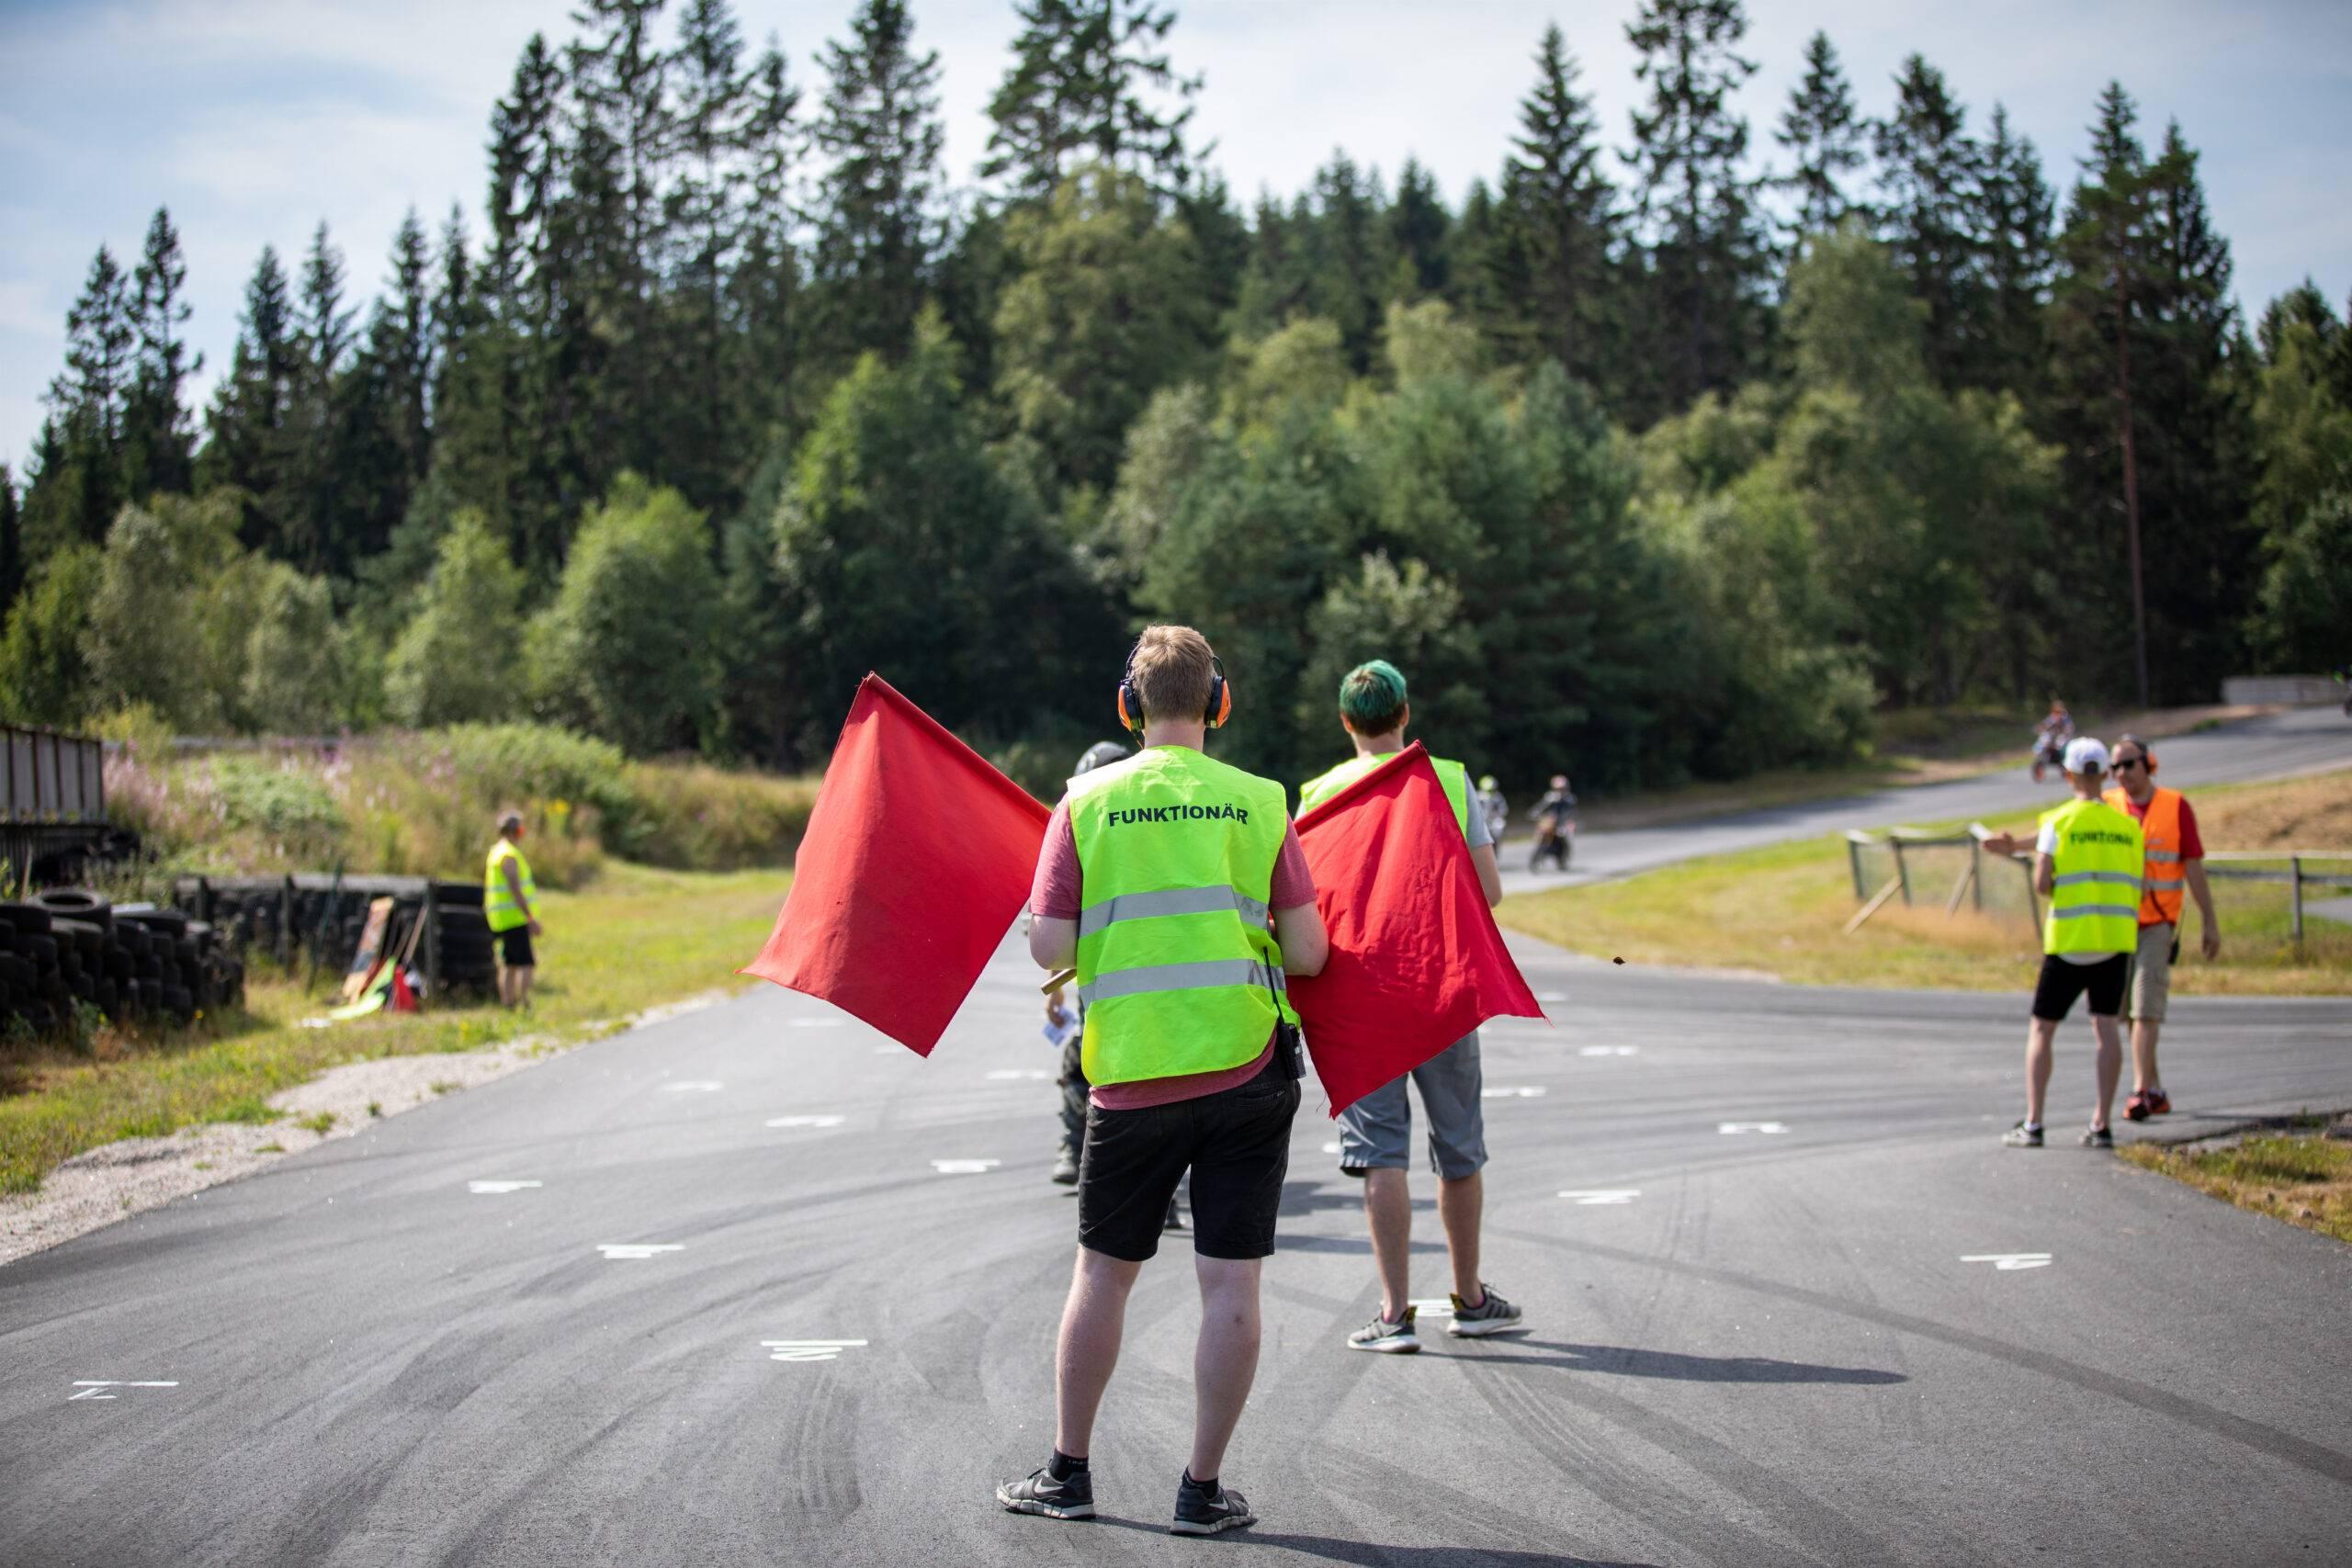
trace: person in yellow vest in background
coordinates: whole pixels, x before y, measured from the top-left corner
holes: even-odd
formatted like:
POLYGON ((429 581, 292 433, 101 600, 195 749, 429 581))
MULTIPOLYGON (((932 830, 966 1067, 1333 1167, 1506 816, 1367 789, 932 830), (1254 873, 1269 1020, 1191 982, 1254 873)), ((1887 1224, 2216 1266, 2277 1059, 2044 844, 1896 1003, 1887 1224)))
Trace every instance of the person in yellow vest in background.
POLYGON ((530 941, 540 933, 535 880, 528 862, 519 848, 525 830, 521 813, 511 809, 501 813, 498 836, 488 852, 484 878, 484 912, 498 956, 498 987, 501 1003, 511 1010, 526 1005, 535 977, 535 956, 530 941))
POLYGON ((2106 791, 2105 803, 2133 817, 2142 825, 2146 854, 2137 945, 2129 996, 2134 1091, 2124 1106, 2127 1117, 2135 1122, 2169 1112, 2171 1105, 2156 1067, 2156 1045, 2168 998, 2170 968, 2177 958, 2184 889, 2195 895, 2202 925, 2201 950, 2208 962, 2218 956, 2222 943, 2215 909, 2202 863, 2204 850, 2193 809, 2178 791, 2155 786, 2156 759, 2140 738, 2127 734, 2118 739, 2111 766, 2117 786, 2106 791))
MULTIPOLYGON (((2109 754, 2098 739, 2082 736, 2066 744, 2063 765, 2075 798, 2041 816, 2035 848, 2034 886, 2049 902, 2043 929, 2045 954, 2033 998, 2027 1051, 2027 1112, 2002 1141, 2014 1148, 2043 1146, 2043 1114, 2056 1026, 2086 992, 2097 1041, 2098 1104, 2081 1142, 2097 1149, 2114 1146, 2109 1114, 2120 1077, 2121 1049, 2118 1020, 2129 978, 2131 956, 2137 949, 2144 845, 2139 824, 2101 799, 2109 754)), ((2007 855, 2018 848, 2014 837, 2004 832, 1984 840, 1984 850, 2007 855)))
POLYGON ((1142 735, 1138 753, 1072 778, 1046 830, 1031 898, 1031 956, 1049 973, 1074 966, 1082 1011, 1081 1056, 1090 1099, 1079 1179, 1079 1251, 1057 1339, 1055 1451, 1046 1467, 996 1489, 1006 1510, 1061 1519, 1093 1517, 1091 1433, 1117 1359, 1127 1296, 1161 1237, 1163 1218, 1178 1182, 1190 1169, 1195 1271, 1204 1310, 1195 1355, 1195 1419, 1190 1460, 1178 1486, 1171 1533, 1206 1536, 1255 1522, 1245 1498, 1221 1484, 1222 1460, 1252 1384, 1260 1348, 1260 1270, 1271 1252, 1304 1061, 1283 977, 1319 973, 1329 942, 1282 786, 1204 756, 1205 731, 1229 716, 1234 696, 1206 639, 1188 626, 1152 626, 1137 639, 1118 690, 1121 721, 1142 735))
MULTIPOLYGON (((1438 1206, 1453 1271, 1451 1336, 1475 1337, 1521 1327, 1521 1309, 1487 1288, 1480 1277, 1484 1145, 1480 1041, 1475 1030, 1430 1061, 1366 1095, 1340 1114, 1341 1173, 1363 1179, 1366 1216, 1383 1294, 1380 1314, 1347 1338, 1351 1348, 1392 1354, 1418 1352, 1419 1342, 1408 1290, 1411 1214, 1409 1187, 1411 1114, 1408 1078, 1419 1089, 1432 1168, 1439 1179, 1438 1206)), ((1339 694, 1340 720, 1357 754, 1299 787, 1302 814, 1325 801, 1402 750, 1411 716, 1406 678, 1391 662, 1377 659, 1359 666, 1343 680, 1339 694)), ((1499 902, 1503 892, 1488 824, 1471 795, 1463 763, 1431 759, 1490 907, 1499 902)))

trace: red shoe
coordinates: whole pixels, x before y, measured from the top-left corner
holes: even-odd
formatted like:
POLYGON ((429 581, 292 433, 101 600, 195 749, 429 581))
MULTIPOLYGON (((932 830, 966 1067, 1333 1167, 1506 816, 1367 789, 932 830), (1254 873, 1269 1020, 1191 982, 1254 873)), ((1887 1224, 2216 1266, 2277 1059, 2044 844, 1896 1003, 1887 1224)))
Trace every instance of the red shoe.
POLYGON ((2172 1108, 2168 1096, 2162 1088, 2145 1091, 2144 1097, 2149 1113, 2154 1115, 2168 1114, 2172 1108))
POLYGON ((2153 1112, 2152 1097, 2145 1091, 2135 1091, 2128 1100, 2124 1108, 2124 1112, 2128 1120, 2136 1122, 2146 1120, 2153 1112))

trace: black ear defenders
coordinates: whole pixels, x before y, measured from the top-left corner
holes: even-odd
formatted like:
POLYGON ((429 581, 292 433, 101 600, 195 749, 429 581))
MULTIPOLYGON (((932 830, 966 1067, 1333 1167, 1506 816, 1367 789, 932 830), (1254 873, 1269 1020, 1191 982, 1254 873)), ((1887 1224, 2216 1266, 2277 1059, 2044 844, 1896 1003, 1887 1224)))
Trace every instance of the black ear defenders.
POLYGON ((2117 744, 2131 743, 2138 749, 2143 761, 2147 774, 2153 779, 2158 769, 2157 759, 2145 741, 2134 735, 2127 733, 2119 737, 2117 744))
MULTIPOLYGON (((1141 733, 1145 727, 1144 712, 1133 678, 1133 660, 1140 646, 1140 637, 1131 648, 1117 690, 1117 712, 1123 725, 1132 732, 1141 733)), ((1232 707, 1232 693, 1220 660, 1212 653, 1212 675, 1204 718, 1208 728, 1221 728, 1229 718, 1232 707)))

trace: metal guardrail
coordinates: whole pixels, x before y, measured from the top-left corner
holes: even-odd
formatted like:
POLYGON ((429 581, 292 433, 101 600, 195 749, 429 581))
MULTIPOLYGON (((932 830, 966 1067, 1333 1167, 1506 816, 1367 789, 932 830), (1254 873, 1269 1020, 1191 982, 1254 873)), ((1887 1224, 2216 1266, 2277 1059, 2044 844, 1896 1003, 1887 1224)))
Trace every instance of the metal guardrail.
MULTIPOLYGON (((1994 832, 1980 823, 1971 823, 1965 835, 1933 835, 1899 828, 1890 829, 1882 837, 1857 829, 1846 831, 1850 873, 1858 901, 1898 891, 1905 906, 1913 904, 1913 874, 1905 851, 1965 847, 1971 851, 1969 863, 1947 901, 1946 913, 1955 913, 1963 897, 1973 897, 1973 908, 1983 909, 1987 862, 2006 860, 2017 866, 2024 886, 2024 905, 2037 929, 2041 922, 2040 898, 2032 885, 2032 855, 2022 851, 2005 856, 1988 854, 1983 844, 1994 832), (1895 876, 1875 893, 1868 885, 1863 864, 1866 853, 1883 850, 1891 852, 1895 876)), ((2209 851, 2202 859, 2208 878, 2284 884, 2289 887, 2292 939, 2300 945, 2305 933, 2303 888, 2352 888, 2352 851, 2283 850, 2279 851, 2209 851), (2285 862, 2284 870, 2267 870, 2218 863, 2285 862), (2335 871, 2308 869, 2305 863, 2312 861, 2343 862, 2347 869, 2335 871)))

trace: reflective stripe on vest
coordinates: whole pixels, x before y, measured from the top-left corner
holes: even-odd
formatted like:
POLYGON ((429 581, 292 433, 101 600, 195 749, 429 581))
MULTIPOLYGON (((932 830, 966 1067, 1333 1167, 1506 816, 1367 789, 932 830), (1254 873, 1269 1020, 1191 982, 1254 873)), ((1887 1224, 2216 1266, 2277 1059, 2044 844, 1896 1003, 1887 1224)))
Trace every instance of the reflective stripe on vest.
MULTIPOLYGON (((2143 892, 2137 920, 2143 926, 2168 923, 2177 925, 2182 912, 2185 883, 2181 869, 2181 818, 2182 798, 2178 791, 2157 787, 2140 820, 2146 850, 2143 883, 2143 892)), ((2119 788, 2106 792, 2105 802, 2119 810, 2128 811, 2126 793, 2119 788)))
MULTIPOLYGON (((1347 785, 1388 761, 1391 755, 1355 757, 1301 784, 1299 790, 1301 816, 1337 794, 1347 785)), ((1467 840, 1469 818, 1469 793, 1466 767, 1460 762, 1433 757, 1430 758, 1460 829, 1467 840)))
POLYGON ((1071 781, 1068 813, 1081 870, 1076 987, 1085 1009, 1081 1059, 1090 1082, 1114 1084, 1218 1070, 1244 1065, 1265 1051, 1277 1021, 1296 1021, 1287 1003, 1280 951, 1268 924, 1272 874, 1289 825, 1283 787, 1184 748, 1157 747, 1071 781))
POLYGON ((2144 852, 2139 827, 2128 815, 2099 801, 2076 799, 2043 816, 2041 825, 2054 831, 2053 888, 2043 930, 2046 953, 2101 953, 2132 952, 2137 945, 2139 900, 2118 901, 2113 888, 2139 888, 2144 852))
POLYGON ((522 887, 524 900, 535 908, 537 904, 536 884, 529 863, 517 846, 502 835, 491 847, 486 863, 484 885, 484 915, 490 930, 496 932, 526 926, 528 919, 501 869, 510 860, 514 863, 522 887))

